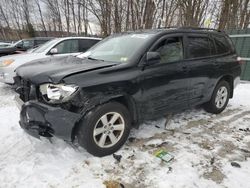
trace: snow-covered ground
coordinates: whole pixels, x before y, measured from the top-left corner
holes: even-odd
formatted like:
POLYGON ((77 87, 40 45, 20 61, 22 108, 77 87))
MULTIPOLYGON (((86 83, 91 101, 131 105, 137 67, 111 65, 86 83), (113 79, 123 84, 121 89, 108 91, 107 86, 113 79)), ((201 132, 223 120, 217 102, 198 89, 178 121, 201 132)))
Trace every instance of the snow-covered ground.
POLYGON ((163 118, 153 122, 147 122, 140 126, 139 130, 133 130, 126 144, 117 154, 123 155, 119 164, 112 156, 101 158, 94 157, 87 153, 84 149, 73 146, 57 138, 52 138, 52 143, 45 139, 38 140, 25 134, 18 124, 19 112, 13 100, 14 91, 8 86, 0 84, 0 187, 7 188, 21 187, 28 188, 64 188, 75 187, 98 188, 105 187, 103 182, 109 180, 115 180, 124 184, 125 188, 140 187, 160 188, 177 187, 191 188, 196 187, 208 188, 213 187, 249 188, 250 186, 250 105, 250 83, 243 83, 236 89, 234 99, 230 101, 228 108, 221 115, 212 115, 199 108, 190 110, 174 115, 165 129, 165 119, 163 118), (161 147, 170 152, 175 156, 174 160, 167 164, 157 158, 152 154, 161 147), (235 161, 240 167, 235 167, 230 164, 235 161))

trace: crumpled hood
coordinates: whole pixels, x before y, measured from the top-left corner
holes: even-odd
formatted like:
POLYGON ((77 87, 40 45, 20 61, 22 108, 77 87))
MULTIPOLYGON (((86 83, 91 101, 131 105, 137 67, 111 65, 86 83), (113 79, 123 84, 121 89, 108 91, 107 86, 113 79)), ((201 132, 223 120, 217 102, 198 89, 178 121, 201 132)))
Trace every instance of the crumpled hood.
POLYGON ((68 56, 66 57, 57 57, 40 59, 21 66, 16 69, 16 71, 17 75, 22 77, 23 79, 28 80, 35 84, 40 84, 50 82, 54 83, 58 83, 64 78, 79 72, 87 72, 93 70, 99 69, 112 66, 116 63, 98 61, 86 59, 82 59, 74 56, 68 56))

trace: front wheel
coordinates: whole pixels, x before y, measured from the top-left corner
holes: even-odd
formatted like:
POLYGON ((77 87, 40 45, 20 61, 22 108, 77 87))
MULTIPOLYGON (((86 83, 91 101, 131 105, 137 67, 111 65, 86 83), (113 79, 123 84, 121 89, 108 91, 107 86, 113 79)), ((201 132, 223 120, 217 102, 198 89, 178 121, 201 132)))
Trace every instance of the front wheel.
POLYGON ((109 155, 115 152, 122 147, 122 146, 126 141, 129 135, 130 131, 131 124, 130 115, 126 107, 120 103, 114 102, 110 102, 97 107, 86 115, 81 122, 78 131, 77 136, 79 144, 83 147, 90 153, 96 156, 102 157, 103 156, 109 155))
POLYGON ((211 113, 218 114, 222 112, 226 107, 228 103, 230 95, 230 88, 229 83, 223 80, 219 82, 215 88, 212 96, 209 102, 205 104, 205 106, 204 107, 206 111, 211 113))

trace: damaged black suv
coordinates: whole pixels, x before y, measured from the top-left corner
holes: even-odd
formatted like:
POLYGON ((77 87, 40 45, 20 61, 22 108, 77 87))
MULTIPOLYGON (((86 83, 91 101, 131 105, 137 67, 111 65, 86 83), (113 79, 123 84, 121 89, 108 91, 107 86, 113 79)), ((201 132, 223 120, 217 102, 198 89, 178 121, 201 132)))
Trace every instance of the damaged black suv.
POLYGON ((174 28, 170 29, 163 29, 147 30, 117 34, 109 37, 99 43, 87 52, 77 57, 56 57, 49 62, 45 59, 24 65, 17 69, 16 81, 20 82, 17 90, 20 95, 16 99, 21 106, 20 125, 30 134, 37 137, 42 136, 49 137, 56 136, 68 141, 76 141, 90 153, 96 156, 104 156, 116 152, 125 142, 129 135, 130 129, 143 121, 162 117, 168 112, 174 112, 202 104, 209 113, 221 113, 227 105, 229 98, 232 98, 234 89, 239 80, 241 69, 235 50, 228 36, 223 32, 208 29, 196 28, 174 28))

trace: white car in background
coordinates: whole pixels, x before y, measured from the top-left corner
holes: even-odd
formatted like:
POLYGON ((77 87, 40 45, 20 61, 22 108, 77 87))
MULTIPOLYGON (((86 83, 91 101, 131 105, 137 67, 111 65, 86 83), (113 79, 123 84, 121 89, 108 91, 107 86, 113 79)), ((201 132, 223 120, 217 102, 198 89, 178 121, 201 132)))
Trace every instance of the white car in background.
POLYGON ((9 84, 14 84, 14 77, 16 76, 15 69, 22 65, 38 59, 55 56, 62 56, 77 55, 88 50, 88 49, 101 40, 101 38, 85 37, 67 37, 65 38, 56 38, 52 40, 47 42, 39 47, 28 53, 22 54, 11 55, 5 56, 0 58, 0 82, 6 83, 9 84))

